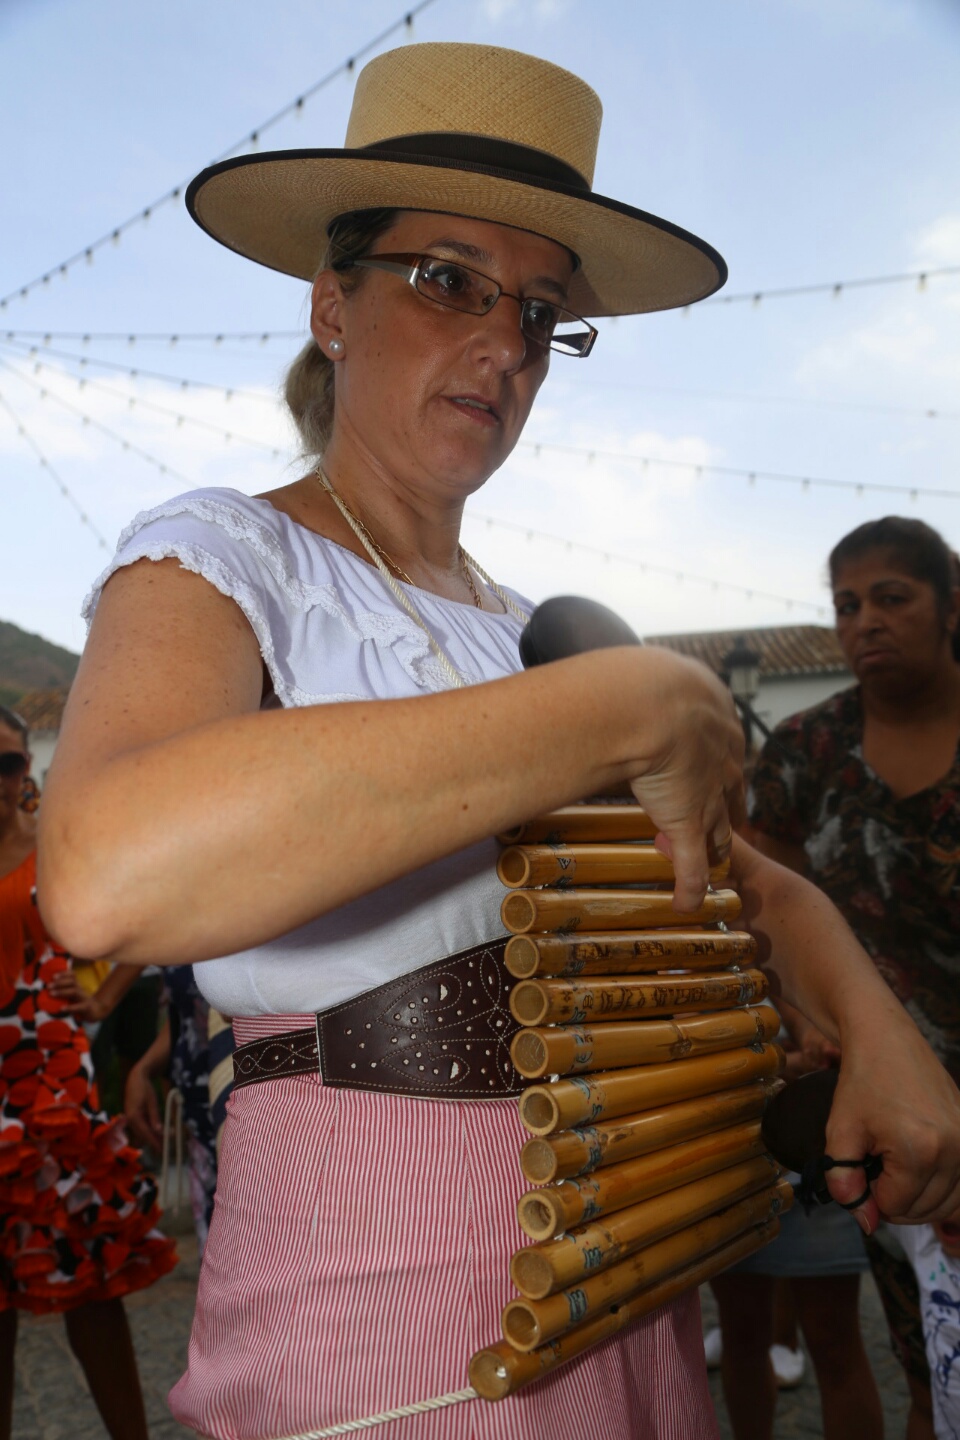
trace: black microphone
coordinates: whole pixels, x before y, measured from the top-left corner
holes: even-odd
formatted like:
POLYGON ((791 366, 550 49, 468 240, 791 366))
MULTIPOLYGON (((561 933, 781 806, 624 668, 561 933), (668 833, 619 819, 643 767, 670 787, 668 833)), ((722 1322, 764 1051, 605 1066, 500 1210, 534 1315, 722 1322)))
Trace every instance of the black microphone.
POLYGON ((577 596, 559 596, 547 600, 536 608, 521 635, 519 643, 520 657, 525 669, 594 650, 624 645, 642 645, 642 641, 628 625, 612 610, 596 601, 577 596))
POLYGON ((827 1204, 833 1199, 826 1185, 825 1173, 834 1168, 864 1168, 868 1186, 856 1200, 846 1203, 837 1201, 841 1208, 852 1210, 858 1208, 870 1195, 870 1184, 883 1172, 882 1156, 869 1154, 858 1160, 835 1159, 826 1153, 826 1131, 839 1074, 834 1068, 810 1073, 787 1085, 766 1107, 761 1126, 761 1137, 767 1149, 778 1163, 802 1176, 799 1185, 795 1186, 798 1199, 808 1213, 814 1203, 827 1204))

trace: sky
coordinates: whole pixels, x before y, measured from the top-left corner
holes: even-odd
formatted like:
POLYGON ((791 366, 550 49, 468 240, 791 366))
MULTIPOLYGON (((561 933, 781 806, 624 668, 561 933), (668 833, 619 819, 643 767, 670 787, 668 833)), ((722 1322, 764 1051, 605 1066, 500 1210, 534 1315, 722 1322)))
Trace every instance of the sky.
POLYGON ((81 600, 133 514, 185 489, 214 484, 257 494, 299 476, 296 440, 277 397, 284 370, 306 336, 306 286, 229 254, 192 224, 179 198, 153 205, 256 129, 261 150, 342 144, 359 60, 399 44, 456 39, 527 50, 574 71, 596 88, 605 109, 594 188, 694 231, 724 254, 731 276, 718 298, 685 311, 604 321, 589 360, 555 359, 520 446, 468 506, 463 543, 496 578, 533 598, 580 592, 612 605, 643 635, 832 620, 824 563, 831 546, 858 523, 888 513, 918 516, 960 545, 960 0, 572 0, 429 0, 408 28, 398 0, 272 0, 168 0, 156 7, 118 0, 0 0, 0 236, 0 394, 0 617, 76 650, 82 647, 81 600), (150 206, 151 214, 84 258, 86 248, 150 206), (883 284, 842 283, 954 268, 957 273, 883 284), (265 129, 262 123, 307 93, 304 105, 265 129), (808 286, 828 288, 788 297, 765 292, 808 286))

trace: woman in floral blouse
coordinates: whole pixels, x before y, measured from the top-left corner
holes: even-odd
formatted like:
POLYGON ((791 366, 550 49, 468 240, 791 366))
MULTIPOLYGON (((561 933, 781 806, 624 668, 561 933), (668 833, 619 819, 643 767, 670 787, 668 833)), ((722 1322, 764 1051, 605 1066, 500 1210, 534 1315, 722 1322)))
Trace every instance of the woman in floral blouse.
MULTIPOLYGON (((761 754, 752 782, 749 811, 758 849, 814 880, 836 905, 954 1079, 960 1083, 960 671, 955 654, 960 600, 957 560, 939 535, 920 521, 889 517, 860 526, 837 544, 829 559, 839 641, 858 684, 781 724, 761 754)), ((867 1243, 897 1352, 907 1372, 913 1400, 910 1440, 929 1434, 929 1383, 914 1279, 909 1266, 874 1239, 867 1243)), ((789 1018, 797 1043, 816 1061, 825 1041, 794 1011, 789 1018)))

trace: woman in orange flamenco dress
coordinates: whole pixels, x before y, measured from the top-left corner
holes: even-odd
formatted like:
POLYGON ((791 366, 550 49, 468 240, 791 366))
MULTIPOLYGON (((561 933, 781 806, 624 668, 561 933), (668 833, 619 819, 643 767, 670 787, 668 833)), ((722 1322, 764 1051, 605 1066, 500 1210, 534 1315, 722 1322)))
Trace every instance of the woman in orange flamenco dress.
POLYGON ((147 1428, 134 1350, 121 1296, 150 1284, 176 1264, 173 1243, 157 1232, 156 1185, 141 1167, 139 1152, 128 1146, 121 1124, 100 1112, 85 1032, 48 988, 53 977, 68 968, 69 960, 46 936, 35 905, 35 817, 21 806, 22 787, 29 769, 26 728, 14 713, 0 707, 0 1440, 11 1435, 15 1341, 19 1311, 63 1314, 70 1345, 81 1365, 111 1440, 147 1440, 147 1428))

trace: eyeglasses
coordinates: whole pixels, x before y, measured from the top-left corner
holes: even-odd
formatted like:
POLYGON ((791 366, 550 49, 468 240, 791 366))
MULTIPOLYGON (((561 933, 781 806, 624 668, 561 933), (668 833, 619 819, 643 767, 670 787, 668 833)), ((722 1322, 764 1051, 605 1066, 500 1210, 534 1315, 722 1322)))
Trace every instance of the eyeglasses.
POLYGON ((6 779, 18 777, 26 773, 28 766, 28 758, 22 751, 10 751, 0 753, 0 779, 6 779))
POLYGON ((587 358, 599 332, 581 317, 548 300, 532 297, 523 298, 506 292, 492 279, 457 262, 430 256, 404 253, 379 255, 341 261, 335 264, 334 269, 341 270, 357 267, 376 269, 400 276, 425 297, 445 307, 466 313, 486 315, 503 295, 516 300, 520 306, 520 327, 523 334, 540 346, 577 358, 587 358))

